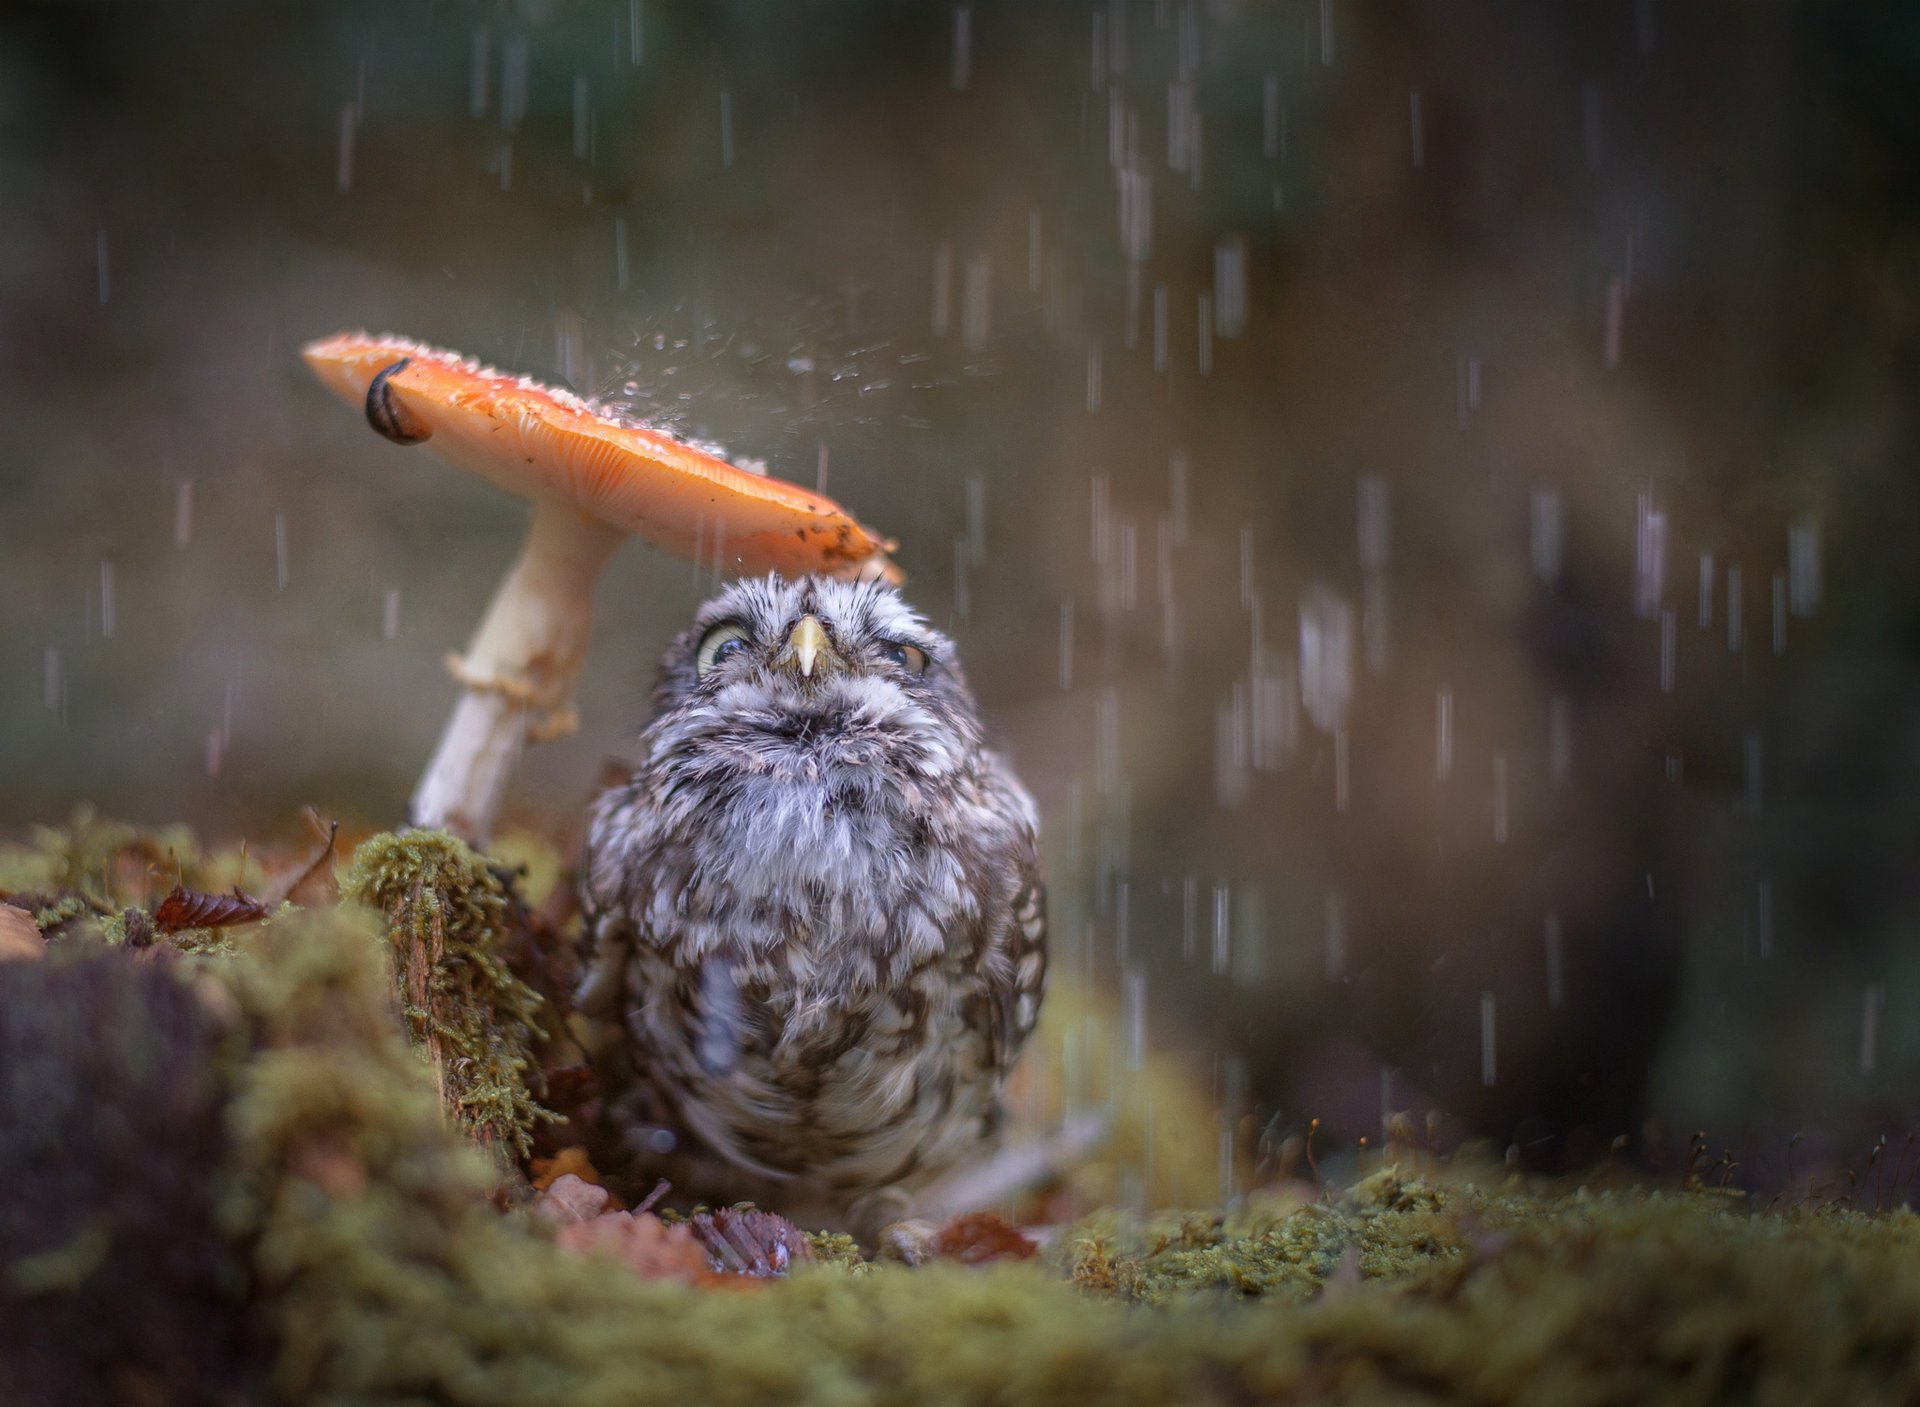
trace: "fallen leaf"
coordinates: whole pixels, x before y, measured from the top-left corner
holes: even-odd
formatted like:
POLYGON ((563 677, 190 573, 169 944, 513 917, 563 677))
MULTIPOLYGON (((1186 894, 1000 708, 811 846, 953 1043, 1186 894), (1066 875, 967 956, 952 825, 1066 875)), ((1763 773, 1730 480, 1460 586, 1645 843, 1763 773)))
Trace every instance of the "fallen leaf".
POLYGON ((1031 1258, 1038 1254, 1038 1245, 1005 1219, 993 1213, 977 1212, 961 1216, 943 1226, 933 1238, 932 1248, 936 1256, 972 1266, 999 1260, 1031 1258))
POLYGON ((46 942, 31 914, 25 910, 9 904, 0 904, 0 962, 30 960, 39 958, 44 954, 46 942))
POLYGON ((187 890, 177 884, 154 912, 154 924, 160 931, 169 933, 189 928, 214 928, 254 922, 266 918, 268 911, 265 906, 236 888, 231 895, 210 894, 187 890))
POLYGON ((686 1224, 670 1225, 651 1213, 612 1212, 561 1227, 554 1237, 558 1245, 577 1254, 598 1251, 610 1254, 645 1279, 677 1279, 692 1283, 705 1283, 719 1278, 710 1269, 708 1257, 686 1224))

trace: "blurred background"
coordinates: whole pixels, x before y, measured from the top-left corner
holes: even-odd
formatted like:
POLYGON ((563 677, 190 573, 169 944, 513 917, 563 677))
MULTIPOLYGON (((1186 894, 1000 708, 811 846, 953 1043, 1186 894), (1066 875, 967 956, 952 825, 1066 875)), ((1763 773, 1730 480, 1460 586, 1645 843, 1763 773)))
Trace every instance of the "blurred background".
MULTIPOLYGON (((344 327, 399 331, 561 383, 758 458, 899 538, 913 600, 960 641, 977 692, 1044 810, 1056 960, 1123 1012, 1118 1069, 1149 1047, 1189 1054, 1222 1112, 1222 1168, 1272 1161, 1318 1117, 1327 1147, 1350 1146, 1399 1109, 1543 1168, 1678 1160, 1696 1128, 1777 1186, 1789 1136, 1843 1163, 1911 1128, 1920 1029, 1920 501, 1912 407, 1920 301, 1920 12, 1906 6, 1351 0, 728 4, 681 0, 360 3, 11 0, 0 29, 0 832, 63 820, 75 803, 224 836, 298 836, 300 806, 373 825, 394 822, 454 697, 441 658, 463 644, 524 531, 524 507, 372 434, 305 374, 299 344, 344 327)), ((578 736, 530 754, 513 803, 521 819, 561 834, 642 722, 657 653, 713 586, 712 571, 632 547, 604 581, 578 736)))

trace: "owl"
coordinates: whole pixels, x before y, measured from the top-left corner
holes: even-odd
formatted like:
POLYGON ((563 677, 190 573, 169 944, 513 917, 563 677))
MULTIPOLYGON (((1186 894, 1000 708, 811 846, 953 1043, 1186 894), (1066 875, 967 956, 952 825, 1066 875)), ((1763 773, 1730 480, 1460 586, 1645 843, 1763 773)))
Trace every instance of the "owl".
POLYGON ((666 1176, 682 1194, 716 1201, 751 1200, 791 1216, 868 1232, 912 1208, 915 1192, 992 1153, 1002 1121, 1001 1086, 1035 1023, 1046 980, 1046 929, 1033 800, 984 741, 955 647, 883 583, 772 577, 735 583, 702 608, 665 654, 638 770, 593 805, 580 882, 591 937, 580 1007, 599 1030, 605 1148, 635 1177, 666 1176))

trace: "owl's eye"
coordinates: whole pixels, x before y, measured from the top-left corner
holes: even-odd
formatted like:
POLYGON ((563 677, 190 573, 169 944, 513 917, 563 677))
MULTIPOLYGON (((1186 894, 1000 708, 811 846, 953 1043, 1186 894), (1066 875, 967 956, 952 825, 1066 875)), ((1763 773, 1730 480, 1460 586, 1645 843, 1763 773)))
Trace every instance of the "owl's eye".
POLYGON ((878 648, 881 656, 915 676, 923 675, 929 663, 927 654, 918 647, 904 642, 880 641, 878 648))
POLYGON ((719 664, 743 652, 748 648, 749 638, 747 629, 741 622, 730 620, 713 625, 703 636, 697 647, 695 659, 697 677, 704 678, 719 664))

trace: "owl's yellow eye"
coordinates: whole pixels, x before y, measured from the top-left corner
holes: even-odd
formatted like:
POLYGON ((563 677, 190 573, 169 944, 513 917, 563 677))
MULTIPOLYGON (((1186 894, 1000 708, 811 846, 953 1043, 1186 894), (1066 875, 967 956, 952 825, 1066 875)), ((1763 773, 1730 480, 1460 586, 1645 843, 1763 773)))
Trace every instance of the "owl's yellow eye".
POLYGON ((878 647, 882 656, 915 676, 923 675, 929 663, 927 654, 918 647, 904 642, 882 641, 878 647))
POLYGON ((745 625, 738 621, 728 620, 713 625, 702 637, 697 648, 695 659, 697 677, 704 678, 719 664, 747 650, 750 640, 749 633, 745 625))

